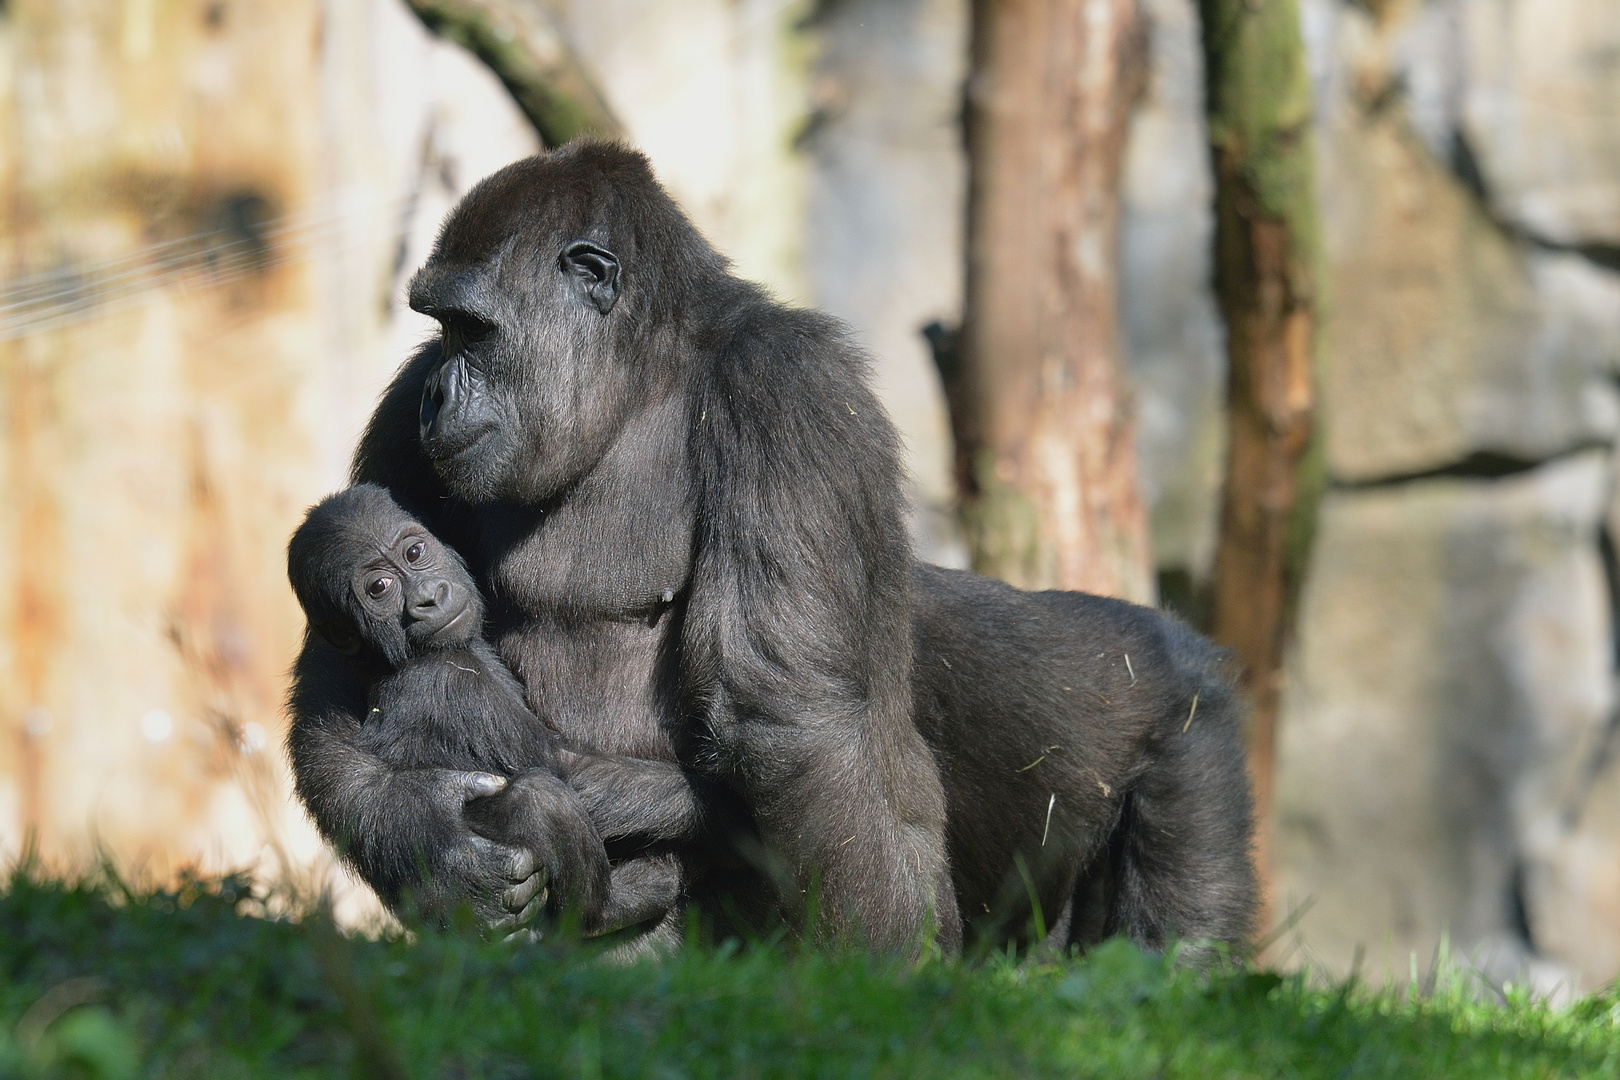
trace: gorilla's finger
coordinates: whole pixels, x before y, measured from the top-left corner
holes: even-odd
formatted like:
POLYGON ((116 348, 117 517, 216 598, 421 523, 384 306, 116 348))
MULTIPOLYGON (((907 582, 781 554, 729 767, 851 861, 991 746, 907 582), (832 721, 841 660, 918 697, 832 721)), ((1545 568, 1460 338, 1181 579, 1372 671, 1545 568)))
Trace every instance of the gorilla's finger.
POLYGON ((542 890, 540 894, 516 911, 492 920, 488 925, 490 929, 498 931, 508 931, 519 930, 533 922, 544 909, 547 896, 546 890, 542 890))
POLYGON ((502 894, 502 907, 511 912, 520 912, 539 896, 542 905, 545 901, 545 897, 539 895, 546 892, 549 879, 549 875, 542 870, 531 875, 517 884, 505 890, 502 894))
MULTIPOLYGON (((503 845, 474 833, 467 836, 465 843, 476 855, 484 867, 498 866, 500 861, 503 857, 510 858, 506 853, 510 850, 503 845)), ((493 872, 500 873, 499 869, 493 872)))
POLYGON ((462 804, 498 794, 507 787, 507 778, 496 774, 481 772, 458 772, 451 774, 453 778, 451 785, 452 791, 462 804))
POLYGON ((541 861, 534 852, 527 848, 514 848, 508 857, 505 867, 505 875, 508 880, 514 882, 522 882, 534 875, 538 870, 543 871, 541 861))

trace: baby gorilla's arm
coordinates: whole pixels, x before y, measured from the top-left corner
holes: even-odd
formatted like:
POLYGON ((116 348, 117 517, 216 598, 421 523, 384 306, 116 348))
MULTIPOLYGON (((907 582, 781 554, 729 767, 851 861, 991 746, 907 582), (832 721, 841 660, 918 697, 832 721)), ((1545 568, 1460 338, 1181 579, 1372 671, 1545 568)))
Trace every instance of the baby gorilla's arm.
POLYGON ((583 754, 563 751, 560 771, 578 794, 587 814, 605 841, 633 839, 654 843, 686 842, 699 838, 707 825, 704 801, 690 775, 677 764, 615 755, 583 754))

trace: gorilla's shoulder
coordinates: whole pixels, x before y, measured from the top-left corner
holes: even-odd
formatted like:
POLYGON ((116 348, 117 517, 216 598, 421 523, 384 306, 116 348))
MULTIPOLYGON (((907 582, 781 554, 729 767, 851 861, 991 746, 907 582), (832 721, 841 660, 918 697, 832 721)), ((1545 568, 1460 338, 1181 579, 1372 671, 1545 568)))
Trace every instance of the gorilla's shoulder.
POLYGON ((803 456, 819 470, 897 464, 898 441, 891 423, 868 385, 870 361, 842 322, 822 312, 787 307, 771 300, 755 287, 741 283, 732 303, 711 322, 714 349, 697 378, 699 417, 709 421, 699 425, 700 438, 720 451, 773 454, 754 463, 765 468, 803 456))
POLYGON ((714 348, 696 374, 690 406, 694 438, 690 441, 701 500, 709 519, 729 521, 728 528, 795 544, 807 533, 845 537, 864 553, 855 558, 863 565, 891 565, 903 577, 902 561, 910 556, 905 534, 899 442, 890 420, 868 386, 868 361, 841 322, 823 313, 784 307, 748 285, 714 327, 714 348))

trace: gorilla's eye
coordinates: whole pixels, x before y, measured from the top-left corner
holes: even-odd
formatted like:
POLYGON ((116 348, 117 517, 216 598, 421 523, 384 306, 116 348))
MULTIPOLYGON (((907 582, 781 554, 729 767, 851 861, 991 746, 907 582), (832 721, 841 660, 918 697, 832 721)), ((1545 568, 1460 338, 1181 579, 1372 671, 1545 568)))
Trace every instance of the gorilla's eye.
POLYGON ((417 564, 422 558, 425 552, 425 544, 421 541, 416 541, 409 546, 404 554, 407 562, 413 565, 417 564))
POLYGON ((374 599, 385 595, 393 583, 393 577, 382 575, 371 580, 367 587, 367 594, 374 599))
POLYGON ((493 329, 492 325, 468 313, 459 311, 447 311, 438 316, 441 328, 443 354, 447 357, 455 356, 469 346, 477 344, 487 338, 493 329))

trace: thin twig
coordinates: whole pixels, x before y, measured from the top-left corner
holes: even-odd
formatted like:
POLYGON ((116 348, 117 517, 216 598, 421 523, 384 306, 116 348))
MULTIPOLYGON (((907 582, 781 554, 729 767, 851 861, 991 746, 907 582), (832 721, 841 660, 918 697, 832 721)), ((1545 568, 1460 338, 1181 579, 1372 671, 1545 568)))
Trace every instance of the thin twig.
POLYGON ((1272 930, 1255 942, 1253 952, 1257 957, 1296 925, 1316 903, 1316 898, 1312 895, 1291 911, 1287 917, 1272 930))

